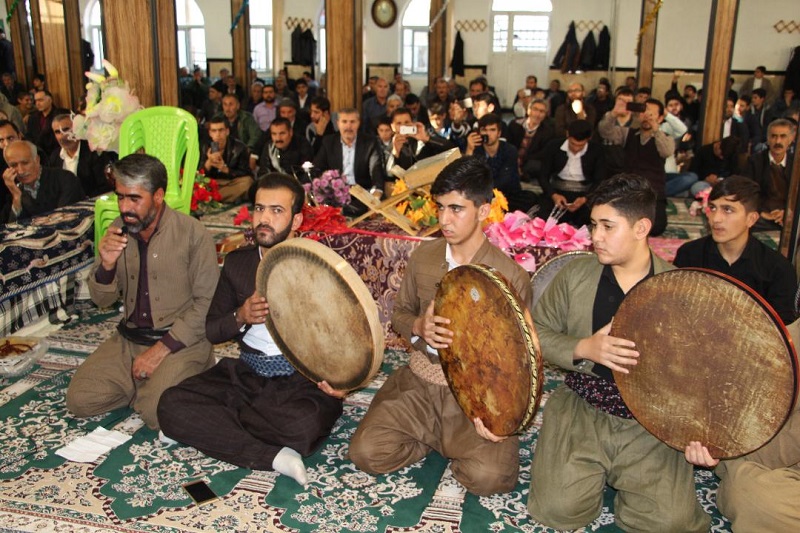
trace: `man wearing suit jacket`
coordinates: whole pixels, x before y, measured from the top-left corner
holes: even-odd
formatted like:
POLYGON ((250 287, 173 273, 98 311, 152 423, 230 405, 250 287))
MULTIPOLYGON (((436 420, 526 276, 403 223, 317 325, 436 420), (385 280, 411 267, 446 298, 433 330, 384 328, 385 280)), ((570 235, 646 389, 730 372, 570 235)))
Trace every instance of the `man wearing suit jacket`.
POLYGON ((51 93, 46 90, 38 90, 34 96, 34 102, 36 110, 31 113, 28 119, 27 125, 26 138, 38 146, 48 158, 53 151, 55 151, 60 148, 53 131, 52 126, 52 122, 55 117, 64 114, 69 114, 69 110, 59 108, 55 107, 53 101, 51 93))
POLYGON ((542 99, 535 99, 528 104, 527 116, 521 119, 513 121, 509 124, 507 141, 518 149, 518 164, 521 176, 524 181, 531 181, 540 177, 541 163, 539 156, 549 141, 555 137, 555 128, 553 122, 549 119, 547 102, 542 99))
POLYGON ((566 140, 554 139, 547 145, 542 154, 542 169, 540 183, 543 190, 542 199, 540 203, 542 216, 547 216, 555 205, 568 211, 562 216, 562 220, 577 226, 588 224, 590 212, 586 203, 588 194, 605 176, 604 152, 601 145, 591 142, 592 125, 587 120, 577 120, 567 126, 568 136, 566 140))
POLYGON ((69 205, 81 200, 85 197, 80 182, 76 176, 62 169, 45 168, 41 166, 36 145, 27 141, 14 141, 5 148, 4 157, 8 167, 3 173, 3 180, 11 195, 11 202, 5 206, 0 214, 0 223, 12 222, 50 211, 58 207, 69 205))
POLYGON ((769 124, 767 138, 768 150, 761 152, 750 157, 744 174, 757 182, 761 189, 761 204, 760 209, 761 217, 754 227, 754 230, 774 229, 783 223, 793 162, 793 159, 788 152, 788 148, 793 145, 796 133, 796 126, 786 119, 778 119, 769 124))
MULTIPOLYGON (((377 139, 370 135, 359 133, 360 120, 358 110, 349 108, 340 110, 337 123, 340 133, 323 137, 322 145, 314 160, 314 166, 322 171, 335 169, 339 171, 349 185, 358 184, 378 196, 382 194, 386 178, 383 162, 382 150, 377 139)), ((365 206, 357 200, 353 199, 352 205, 356 211, 364 212, 365 206)))
POLYGON ((431 135, 422 122, 413 122, 411 112, 408 108, 400 107, 391 113, 391 126, 393 133, 390 150, 387 162, 387 171, 396 165, 406 170, 418 161, 438 154, 455 147, 450 141, 436 134, 431 135), (416 134, 403 134, 400 130, 404 127, 416 127, 416 134))
POLYGON ((78 140, 74 135, 72 128, 73 124, 70 115, 63 114, 54 117, 52 126, 56 139, 62 149, 54 151, 47 160, 46 166, 54 168, 62 168, 75 174, 79 179, 84 192, 91 198, 111 191, 111 185, 107 179, 105 173, 106 166, 118 159, 115 152, 102 152, 98 153, 91 150, 86 140, 78 140))
POLYGON ((265 326, 269 303, 255 288, 256 274, 262 255, 272 247, 294 236, 303 221, 302 208, 305 192, 297 180, 285 174, 271 173, 258 180, 252 220, 257 245, 240 248, 227 256, 205 323, 207 339, 215 343, 236 340, 241 351, 238 359, 224 358, 215 366, 200 374, 189 378, 164 392, 158 405, 158 419, 164 434, 214 457, 245 468, 277 471, 305 485, 308 477, 301 457, 310 455, 320 446, 342 412, 342 392, 332 389, 326 382, 314 383, 295 370, 283 355, 265 326))
POLYGON ((753 76, 746 79, 739 91, 739 95, 744 95, 751 96, 754 90, 760 88, 766 92, 766 99, 768 104, 770 104, 775 100, 776 96, 770 80, 764 77, 767 72, 765 66, 759 66, 755 68, 753 76))

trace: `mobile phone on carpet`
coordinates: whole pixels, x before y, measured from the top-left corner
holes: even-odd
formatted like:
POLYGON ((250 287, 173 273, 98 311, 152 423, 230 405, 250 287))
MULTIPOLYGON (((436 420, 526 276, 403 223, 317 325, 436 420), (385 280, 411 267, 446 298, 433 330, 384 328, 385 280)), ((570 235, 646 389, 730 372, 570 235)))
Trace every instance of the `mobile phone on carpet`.
POLYGON ((183 489, 187 492, 193 501, 199 506, 206 504, 218 499, 218 497, 204 480, 197 480, 195 481, 188 482, 182 485, 183 489))

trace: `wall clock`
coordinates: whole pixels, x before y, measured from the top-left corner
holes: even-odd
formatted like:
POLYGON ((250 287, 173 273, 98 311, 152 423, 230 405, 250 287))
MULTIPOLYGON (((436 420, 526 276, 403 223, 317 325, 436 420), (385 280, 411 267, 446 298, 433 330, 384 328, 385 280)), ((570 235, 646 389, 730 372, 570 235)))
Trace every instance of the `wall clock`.
POLYGON ((375 0, 372 5, 371 14, 376 25, 382 28, 390 28, 394 23, 397 16, 397 7, 394 0, 375 0))

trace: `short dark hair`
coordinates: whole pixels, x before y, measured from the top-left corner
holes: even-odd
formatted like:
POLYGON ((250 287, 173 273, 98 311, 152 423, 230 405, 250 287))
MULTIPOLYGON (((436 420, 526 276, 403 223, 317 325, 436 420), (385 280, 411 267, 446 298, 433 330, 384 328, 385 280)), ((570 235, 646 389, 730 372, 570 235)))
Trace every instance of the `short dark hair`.
POLYGON ((229 99, 231 98, 235 99, 238 103, 241 103, 240 99, 238 95, 234 93, 224 93, 222 97, 223 100, 227 98, 229 99))
POLYGON ((441 102, 432 102, 428 109, 428 114, 434 116, 445 115, 449 112, 441 102))
POLYGON ((276 117, 270 124, 269 128, 270 130, 273 125, 277 126, 284 125, 290 132, 292 131, 292 127, 291 123, 288 118, 280 117, 276 117))
POLYGON ((761 88, 757 88, 752 91, 752 95, 758 95, 761 99, 765 99, 767 94, 765 89, 761 88))
POLYGON ((52 123, 53 122, 60 122, 66 120, 70 120, 72 123, 72 116, 69 114, 65 113, 61 113, 53 117, 52 123))
POLYGON ((406 106, 409 105, 413 105, 421 102, 419 98, 416 94, 412 93, 408 93, 405 97, 404 102, 406 106))
POLYGON ((329 99, 323 96, 317 96, 311 100, 310 105, 314 106, 324 112, 328 111, 329 113, 331 106, 329 99))
POLYGON ((751 212, 758 211, 759 207, 761 189, 758 183, 751 179, 740 175, 734 175, 718 181, 712 188, 708 198, 709 202, 728 196, 733 197, 733 201, 742 203, 746 212, 751 212))
POLYGON ((696 93, 698 92, 696 87, 695 86, 691 84, 687 84, 686 86, 685 84, 684 90, 689 89, 696 93))
POLYGON ((208 122, 209 125, 214 124, 224 124, 228 129, 229 127, 224 116, 222 115, 215 115, 215 116, 211 118, 208 122))
POLYGON ((634 93, 629 87, 625 86, 620 86, 622 87, 617 88, 615 92, 615 98, 621 95, 633 97, 634 93))
POLYGON ((275 85, 272 83, 264 83, 262 88, 262 92, 264 88, 268 88, 268 87, 273 89, 274 92, 276 90, 275 85))
POLYGON ((307 81, 303 78, 302 77, 295 80, 295 87, 299 85, 301 85, 307 87, 308 87, 308 85, 307 81))
POLYGON ((751 104, 751 99, 750 95, 745 94, 741 94, 738 96, 738 100, 742 100, 743 101, 749 105, 751 104))
POLYGON ((13 129, 17 135, 21 135, 21 133, 17 125, 12 121, 5 119, 0 119, 0 128, 2 128, 6 126, 9 126, 13 128, 13 129))
POLYGON ((256 186, 256 192, 260 189, 273 190, 283 188, 289 189, 293 193, 292 207, 291 211, 293 216, 301 212, 305 201, 305 190, 298 180, 294 177, 290 175, 278 172, 270 172, 260 177, 256 186))
MULTIPOLYGON (((392 121, 390 117, 385 115, 381 115, 378 119, 378 121, 376 127, 376 132, 379 125, 385 125, 391 127, 392 121)), ((398 108, 401 109, 403 108, 398 108)))
POLYGON ((567 129, 568 137, 581 141, 589 139, 592 134, 592 125, 586 120, 579 119, 569 124, 567 129))
POLYGON ((476 102, 484 102, 487 104, 494 104, 494 100, 493 96, 489 93, 487 92, 483 92, 474 97, 473 99, 473 103, 476 102))
POLYGON ((471 80, 469 84, 470 87, 476 84, 480 84, 483 89, 484 93, 488 88, 488 85, 485 79, 481 78, 476 78, 472 80, 471 80))
POLYGON ((167 170, 163 163, 158 159, 150 155, 142 153, 134 153, 126 156, 113 163, 111 168, 111 172, 116 182, 128 187, 141 187, 151 194, 154 194, 159 188, 166 192, 167 186, 167 170))
POLYGON ((616 210, 632 224, 643 218, 654 221, 656 213, 656 194, 649 182, 644 178, 638 175, 629 173, 622 173, 600 182, 596 188, 589 196, 588 201, 590 209, 602 205, 609 205, 616 210))
POLYGON ((767 74, 767 70, 765 66, 761 65, 760 65, 756 67, 755 70, 760 71, 765 75, 767 74))
POLYGON ((659 116, 663 116, 665 112, 664 104, 659 100, 654 98, 648 98, 645 103, 645 105, 650 104, 655 105, 658 107, 659 111, 659 116))
POLYGON ((479 128, 484 128, 490 125, 497 125, 501 127, 501 125, 503 122, 501 118, 497 114, 493 113, 488 113, 481 118, 478 122, 479 128))
POLYGON ((438 175, 431 187, 431 195, 435 197, 457 191, 478 206, 491 202, 493 195, 493 180, 491 171, 482 159, 474 156, 464 156, 447 165, 438 175))
POLYGON ((529 79, 533 79, 534 81, 538 83, 538 79, 536 75, 531 74, 526 77, 526 82, 529 79))
POLYGON ((411 111, 408 108, 404 107, 400 107, 396 109, 390 114, 390 117, 391 121, 394 121, 395 117, 399 115, 407 115, 412 118, 413 118, 411 111))
POLYGON ((636 90, 636 94, 645 94, 649 96, 652 95, 652 91, 650 87, 640 87, 636 90))

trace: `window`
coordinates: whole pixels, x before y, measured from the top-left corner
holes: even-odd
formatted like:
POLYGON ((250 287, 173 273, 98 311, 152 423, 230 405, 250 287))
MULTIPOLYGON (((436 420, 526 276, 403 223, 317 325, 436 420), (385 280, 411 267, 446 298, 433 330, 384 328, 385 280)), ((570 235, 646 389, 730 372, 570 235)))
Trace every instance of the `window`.
POLYGON ((200 9, 195 0, 176 0, 177 38, 179 67, 186 67, 191 71, 194 66, 204 67, 207 63, 204 18, 200 9))
POLYGON ((430 18, 430 0, 411 0, 406 9, 402 19, 402 71, 404 75, 426 75, 428 71, 428 42, 430 18))
POLYGON ((547 51, 549 32, 549 14, 544 14, 552 12, 552 4, 550 0, 533 0, 524 4, 515 0, 493 0, 493 27, 492 50, 496 53, 506 52, 510 49, 519 52, 540 52, 544 53, 547 51), (540 14, 526 14, 531 12, 540 14))
POLYGON ((251 0, 249 4, 250 32, 251 66, 258 74, 261 77, 270 76, 273 71, 273 64, 272 49, 273 35, 272 0, 251 0))
POLYGON ((85 31, 85 39, 90 43, 92 51, 94 55, 94 62, 91 67, 94 71, 103 71, 102 60, 104 56, 102 17, 101 6, 99 0, 93 0, 87 7, 87 14, 84 19, 89 21, 85 31))

